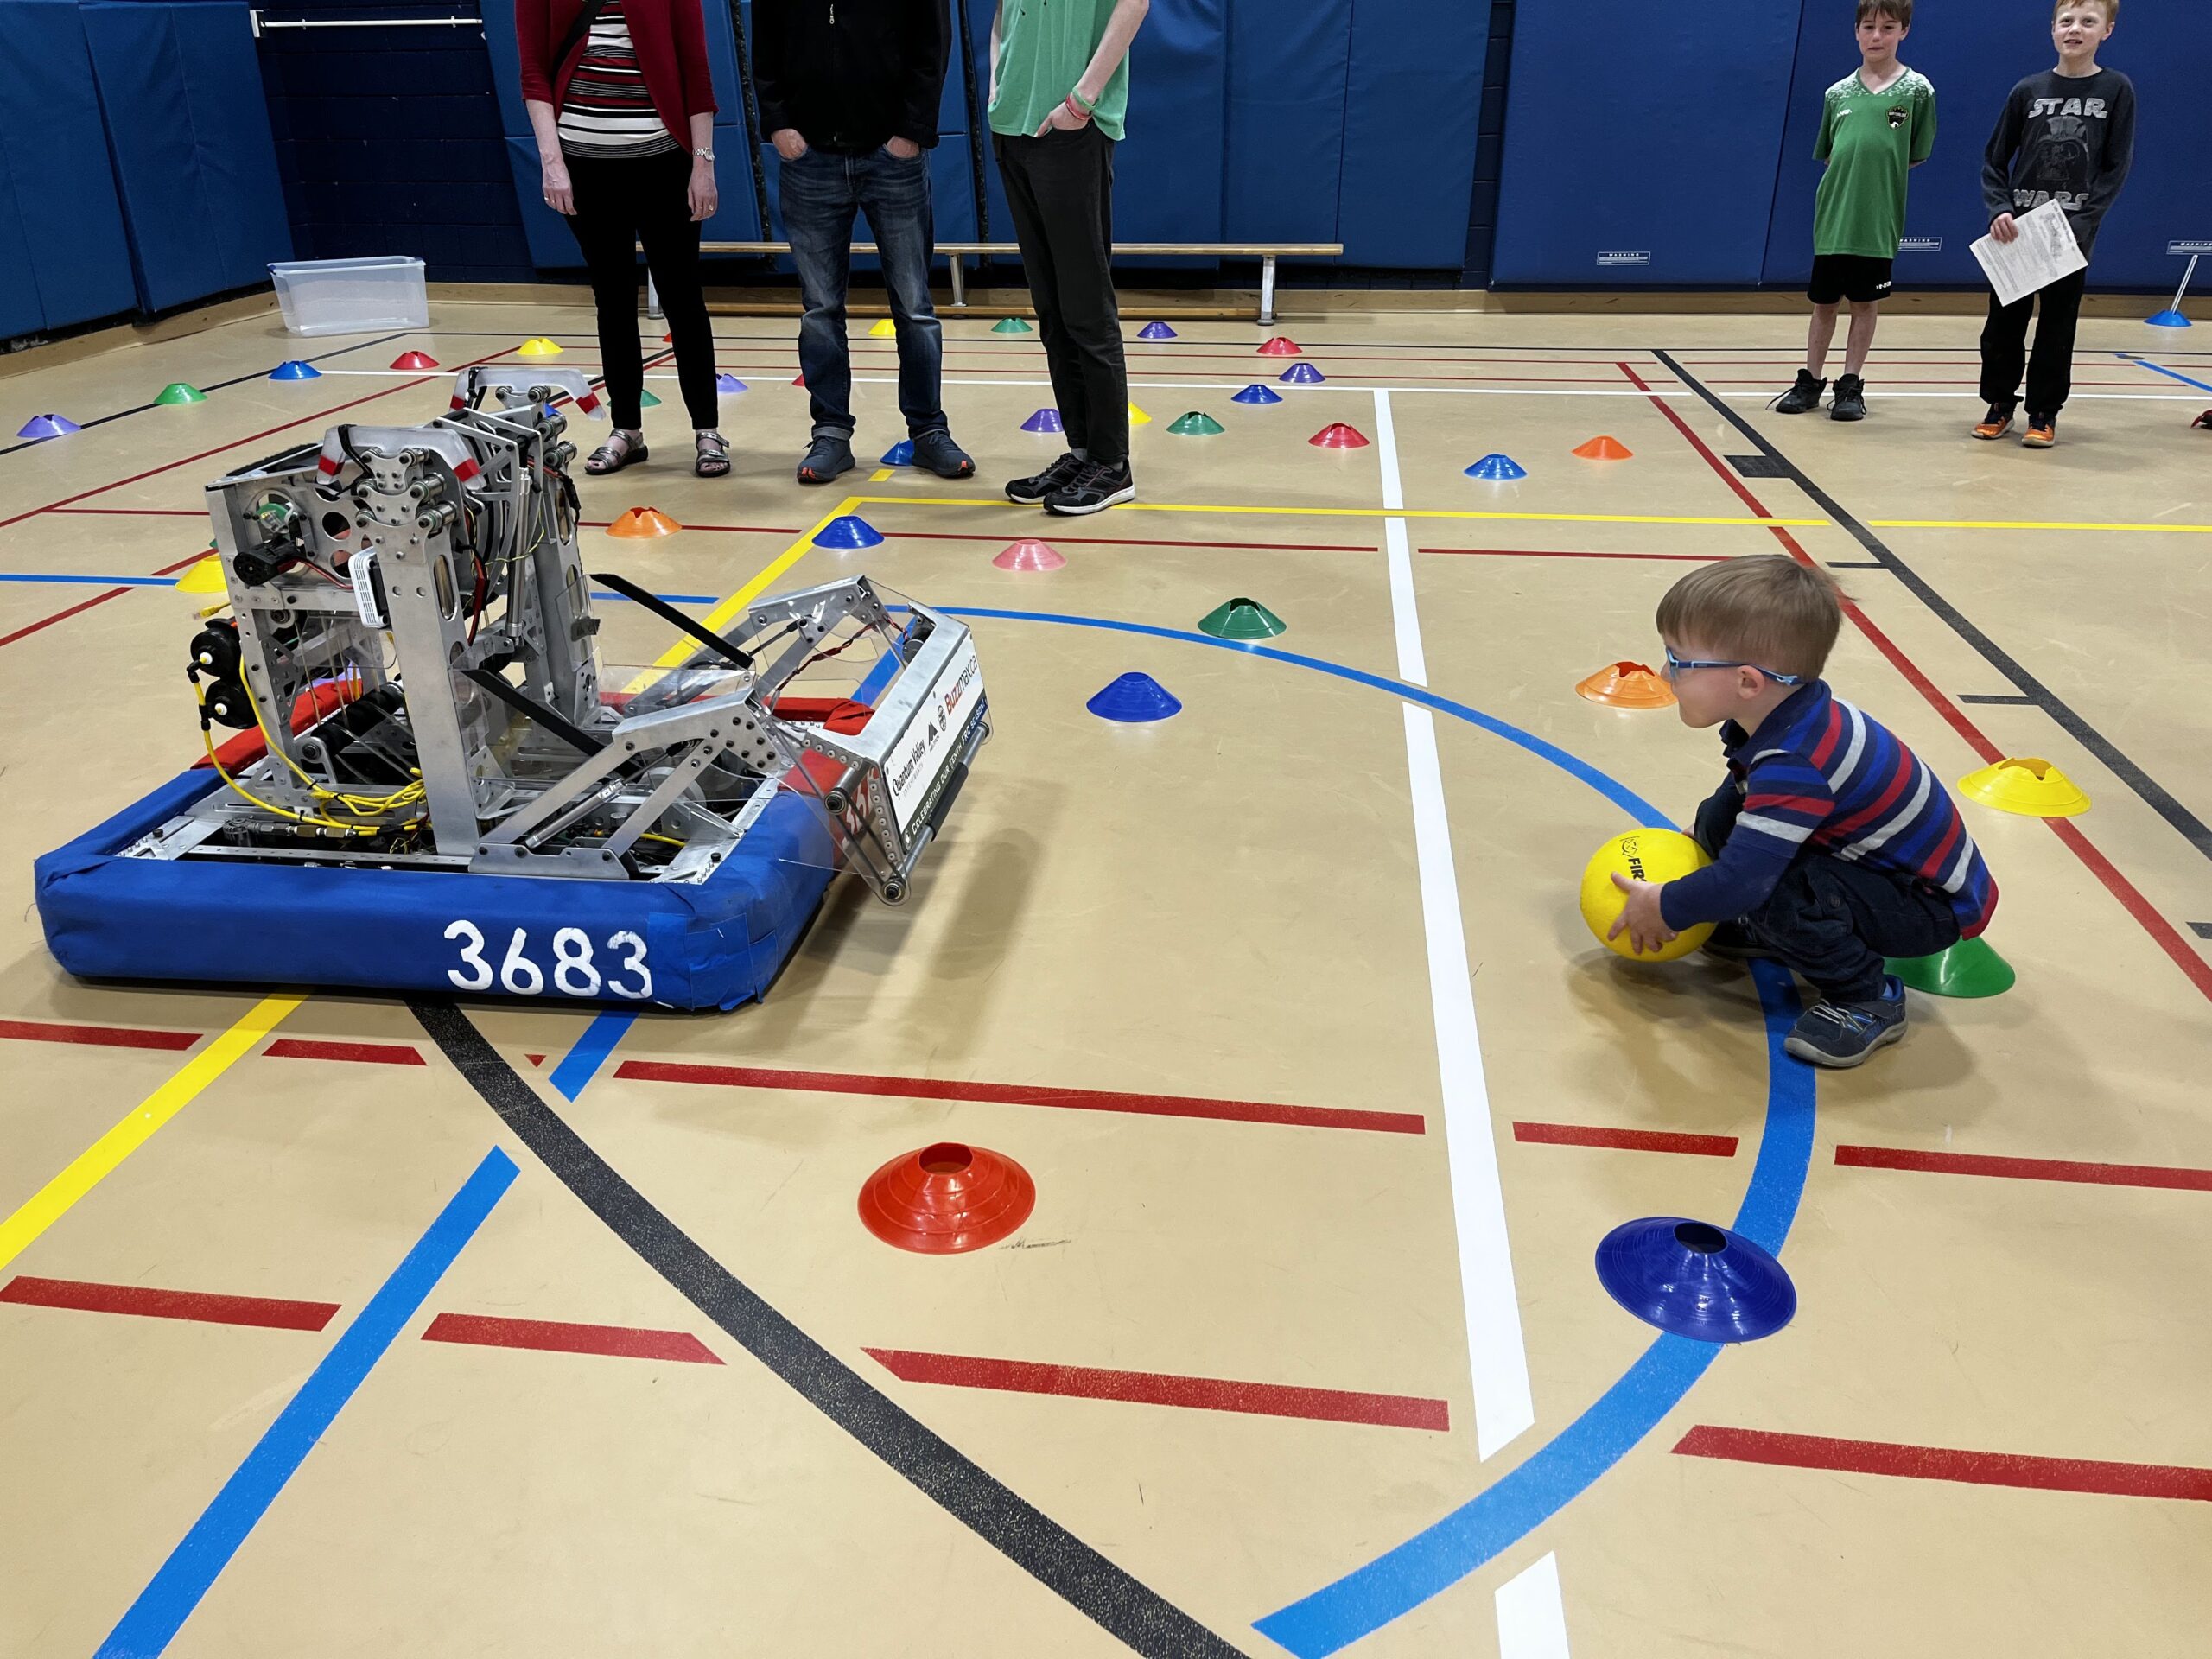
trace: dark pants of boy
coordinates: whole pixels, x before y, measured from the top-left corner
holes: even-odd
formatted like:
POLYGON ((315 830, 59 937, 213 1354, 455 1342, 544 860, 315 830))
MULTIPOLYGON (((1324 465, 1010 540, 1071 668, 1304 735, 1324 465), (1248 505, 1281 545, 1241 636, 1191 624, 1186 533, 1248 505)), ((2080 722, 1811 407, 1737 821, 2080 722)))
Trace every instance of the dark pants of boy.
POLYGON ((902 159, 881 149, 861 156, 810 149, 797 160, 782 162, 779 201, 805 306, 799 332, 798 353, 810 401, 813 435, 850 438, 855 428, 850 405, 851 368, 846 338, 846 303, 855 211, 865 213, 878 251, 895 327, 899 368, 899 402, 911 435, 949 427, 941 403, 942 330, 931 298, 928 278, 933 251, 933 207, 926 154, 902 159))
POLYGON ((2010 405, 2017 400, 2024 367, 2026 374, 2025 410, 2031 416, 2057 415, 2071 391, 2071 365, 2079 312, 2085 291, 2087 272, 2076 271, 2007 307, 1999 303, 1994 292, 1991 292, 1987 320, 1980 338, 1981 357, 1980 395, 1986 403, 2010 405), (2031 358, 2025 343, 2031 316, 2040 301, 2042 313, 2031 358))
POLYGON ((1110 266, 1114 142, 1090 124, 1076 130, 1052 130, 1042 137, 995 136, 994 142, 1068 447, 1107 467, 1118 467, 1128 458, 1128 398, 1122 340, 1110 266))
POLYGON ((692 159, 681 150, 640 158, 569 157, 576 210, 569 223, 584 257, 594 297, 602 370, 613 425, 632 431, 640 426, 644 369, 639 329, 638 245, 642 243, 672 341, 683 401, 695 429, 713 430, 719 422, 715 347, 702 287, 699 250, 702 226, 692 220, 687 196, 692 159))
MULTIPOLYGON (((1909 958, 1936 954, 1958 942, 1958 918, 1943 895, 1919 882, 1815 851, 1802 851, 1762 906, 1740 920, 1753 939, 1834 1002, 1872 1002, 1883 995, 1885 957, 1909 958)), ((1731 790, 1707 800, 1696 814, 1695 839, 1716 856, 1733 828, 1741 801, 1731 790)))

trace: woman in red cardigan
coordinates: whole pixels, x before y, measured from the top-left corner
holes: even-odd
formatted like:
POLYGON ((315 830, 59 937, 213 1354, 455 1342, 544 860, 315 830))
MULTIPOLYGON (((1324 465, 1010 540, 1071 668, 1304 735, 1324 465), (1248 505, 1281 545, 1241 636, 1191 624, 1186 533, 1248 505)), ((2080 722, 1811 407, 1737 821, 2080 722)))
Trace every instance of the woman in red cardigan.
POLYGON ((521 87, 542 157, 543 200, 570 219, 593 286, 606 387, 615 430, 586 461, 587 472, 605 474, 647 458, 640 426, 644 372, 638 323, 637 244, 642 243, 671 334, 683 400, 696 430, 696 473, 716 478, 730 472, 728 447, 719 431, 714 344, 702 289, 699 226, 718 207, 712 143, 715 110, 700 0, 515 0, 521 87))

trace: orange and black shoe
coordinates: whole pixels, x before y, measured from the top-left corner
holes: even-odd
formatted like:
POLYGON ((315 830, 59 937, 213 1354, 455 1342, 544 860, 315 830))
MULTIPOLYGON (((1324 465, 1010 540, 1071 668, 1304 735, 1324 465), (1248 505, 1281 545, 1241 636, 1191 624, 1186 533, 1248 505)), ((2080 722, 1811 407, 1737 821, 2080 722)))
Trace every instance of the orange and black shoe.
POLYGON ((2023 447, 2048 449, 2056 444, 2056 416, 2038 416, 2031 413, 2028 417, 2027 429, 2022 439, 2023 447))
POLYGON ((1972 435, 1980 440, 1993 441, 2001 438, 2012 429, 2016 405, 2007 403, 1991 403, 1981 422, 1972 429, 1972 435))

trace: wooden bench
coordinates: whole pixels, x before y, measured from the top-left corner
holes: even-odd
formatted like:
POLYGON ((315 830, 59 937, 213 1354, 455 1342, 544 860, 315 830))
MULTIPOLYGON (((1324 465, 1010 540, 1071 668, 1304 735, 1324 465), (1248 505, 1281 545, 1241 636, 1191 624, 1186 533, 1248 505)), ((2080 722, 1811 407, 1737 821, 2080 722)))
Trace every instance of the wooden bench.
MULTIPOLYGON (((1244 243, 1116 243, 1112 253, 1123 257, 1187 257, 1260 259, 1262 270, 1256 321, 1270 325, 1276 321, 1274 307, 1276 263, 1280 258, 1335 258, 1344 251, 1341 243, 1281 244, 1244 243)), ((949 260, 952 308, 965 308, 966 259, 975 256, 1018 254, 1018 245, 1010 242, 938 242, 935 251, 949 260)), ((785 241, 709 241, 702 243, 702 253, 766 257, 789 254, 791 245, 785 241)), ((647 288, 648 315, 661 315, 657 295, 649 278, 647 288)), ((854 253, 875 254, 875 244, 855 242, 854 253)))

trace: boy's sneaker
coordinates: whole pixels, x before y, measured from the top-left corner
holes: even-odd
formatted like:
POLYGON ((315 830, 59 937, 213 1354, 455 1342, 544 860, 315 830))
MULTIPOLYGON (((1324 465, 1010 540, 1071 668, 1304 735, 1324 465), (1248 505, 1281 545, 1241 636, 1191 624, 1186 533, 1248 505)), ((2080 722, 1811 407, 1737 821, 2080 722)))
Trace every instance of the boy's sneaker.
POLYGON ((1086 463, 1071 452, 1065 452, 1039 474, 1010 481, 1005 487, 1006 495, 1015 502, 1028 505, 1040 504, 1050 495, 1065 487, 1083 471, 1086 463))
POLYGON ((1857 1067, 1879 1048, 1899 1040, 1904 1033, 1907 1016, 1904 985, 1896 976, 1885 976, 1882 997, 1876 1001, 1840 1003, 1824 1001, 1801 1015, 1783 1045, 1788 1054, 1811 1064, 1834 1068, 1857 1067))
POLYGON ((1793 386, 1771 402, 1770 407, 1777 413, 1793 415, 1808 412, 1818 408, 1821 396, 1827 385, 1826 379, 1814 375, 1808 370, 1799 369, 1793 386))
POLYGON ((1972 435, 1977 439, 1993 441, 2001 438, 2012 427, 2016 405, 2007 402, 1990 404, 1982 421, 1972 429, 1972 435))
POLYGON ((815 437, 796 468, 796 478, 802 483, 810 485, 826 484, 855 467, 855 461, 848 438, 832 434, 825 434, 815 437))
POLYGON ((2056 416, 2037 416, 2031 413, 2028 417, 2027 429, 2021 442, 2024 448, 2047 448, 2053 447, 2056 442, 2056 416))
POLYGON ((1700 948, 1705 954, 1726 961, 1743 962, 1773 959, 1775 953, 1758 942, 1748 928, 1739 922, 1721 922, 1715 926, 1700 948))
POLYGON ((1837 378, 1830 409, 1830 416, 1834 421, 1853 422, 1866 419, 1866 410, 1863 378, 1846 373, 1837 378))
POLYGON ((1063 487, 1045 497, 1044 506, 1048 512, 1064 516, 1081 516, 1096 512, 1116 505, 1134 500, 1135 494, 1133 474, 1127 461, 1113 468, 1098 462, 1084 462, 1082 471, 1063 487))
POLYGON ((931 429, 912 438, 912 464, 944 479, 963 479, 973 475, 976 470, 974 461, 954 441, 946 429, 931 429))

